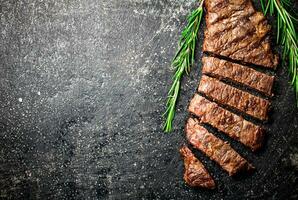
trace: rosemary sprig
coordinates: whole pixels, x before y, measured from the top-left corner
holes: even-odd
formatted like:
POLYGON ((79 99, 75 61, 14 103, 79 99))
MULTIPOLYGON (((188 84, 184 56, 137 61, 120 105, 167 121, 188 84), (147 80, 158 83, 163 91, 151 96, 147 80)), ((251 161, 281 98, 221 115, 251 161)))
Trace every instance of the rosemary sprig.
MULTIPOLYGON (((298 36, 296 30, 295 25, 298 20, 291 14, 289 10, 293 8, 293 3, 289 0, 260 0, 264 14, 267 15, 268 11, 271 16, 276 13, 277 19, 277 42, 283 46, 283 50, 282 57, 283 61, 287 61, 289 74, 291 78, 291 83, 294 89, 296 96, 297 108, 298 106, 298 47, 298 36)), ((285 62, 282 63, 285 65, 285 62)))
POLYGON ((191 67, 194 63, 195 51, 197 36, 201 21, 203 13, 203 0, 201 0, 199 7, 190 14, 187 19, 188 20, 188 24, 182 32, 181 37, 179 41, 179 48, 172 62, 172 65, 176 71, 173 77, 173 82, 171 87, 168 93, 168 97, 166 105, 167 108, 163 116, 166 116, 166 120, 163 129, 166 132, 171 132, 172 128, 172 122, 174 118, 176 105, 180 89, 181 79, 184 73, 189 74, 191 67))

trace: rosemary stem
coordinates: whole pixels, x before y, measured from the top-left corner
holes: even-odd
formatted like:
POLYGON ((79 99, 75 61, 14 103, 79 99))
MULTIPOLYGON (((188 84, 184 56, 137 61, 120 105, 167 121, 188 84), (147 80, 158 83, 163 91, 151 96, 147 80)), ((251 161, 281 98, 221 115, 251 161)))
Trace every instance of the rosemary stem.
POLYGON ((172 132, 172 124, 175 114, 175 110, 179 94, 181 84, 181 80, 184 74, 184 73, 189 74, 191 67, 194 63, 195 59, 195 50, 197 38, 198 30, 199 29, 203 12, 203 0, 201 0, 198 8, 193 11, 188 17, 188 23, 182 32, 181 37, 179 41, 179 48, 172 61, 172 65, 176 71, 175 72, 173 78, 173 82, 168 93, 166 108, 166 112, 162 115, 166 117, 165 123, 163 127, 164 132, 172 132))
POLYGON ((277 42, 283 46, 282 59, 283 57, 283 67, 286 63, 288 66, 288 73, 290 76, 290 82, 294 89, 296 97, 296 103, 298 108, 298 51, 297 46, 298 48, 298 41, 295 23, 297 22, 297 19, 287 10, 289 7, 289 11, 293 6, 292 1, 288 0, 267 0, 265 5, 265 0, 260 0, 261 2, 263 11, 265 16, 269 8, 270 15, 274 15, 276 11, 277 19, 277 42))

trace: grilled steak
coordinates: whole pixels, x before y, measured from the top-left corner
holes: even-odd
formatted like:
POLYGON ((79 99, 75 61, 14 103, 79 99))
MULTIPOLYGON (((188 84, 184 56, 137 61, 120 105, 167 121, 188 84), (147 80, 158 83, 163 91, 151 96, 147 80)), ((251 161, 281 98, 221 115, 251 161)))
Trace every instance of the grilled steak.
POLYGON ((180 152, 184 160, 185 171, 184 174, 184 179, 187 184, 193 187, 201 187, 210 189, 214 189, 215 187, 215 183, 213 179, 206 169, 205 168, 203 164, 198 160, 187 146, 183 146, 180 150, 180 152))
POLYGON ((230 176, 235 174, 240 171, 244 171, 253 169, 253 166, 251 165, 242 157, 228 144, 215 136, 209 132, 203 127, 199 123, 196 119, 189 118, 186 126, 186 135, 187 139, 194 147, 198 149, 204 153, 209 157, 220 165, 224 170, 228 172, 230 176))
POLYGON ((256 12, 252 4, 251 0, 205 0, 205 6, 207 11, 206 18, 206 23, 207 27, 205 31, 205 37, 203 45, 203 51, 231 58, 231 59, 262 66, 269 68, 275 68, 278 63, 278 57, 272 53, 269 40, 268 32, 270 31, 270 27, 267 22, 263 14, 259 12, 256 12))
POLYGON ((206 123, 211 125, 224 133, 229 136, 239 141, 245 145, 249 147, 254 151, 261 147, 264 137, 264 133, 261 127, 254 124, 245 120, 241 117, 221 107, 215 103, 211 102, 205 98, 197 94, 196 93, 189 105, 188 110, 199 118, 202 123, 206 123))
POLYGON ((253 95, 238 89, 222 82, 210 77, 203 75, 200 82, 198 89, 199 92, 203 93, 209 97, 222 104, 227 105, 233 107, 250 115, 261 120, 267 120, 267 112, 270 104, 269 101, 253 95))
POLYGON ((220 59, 213 57, 203 57, 202 62, 203 62, 202 73, 213 76, 220 79, 227 79, 244 85, 270 96, 272 95, 272 89, 274 80, 274 76, 271 76, 257 71, 251 68, 241 65, 220 59))

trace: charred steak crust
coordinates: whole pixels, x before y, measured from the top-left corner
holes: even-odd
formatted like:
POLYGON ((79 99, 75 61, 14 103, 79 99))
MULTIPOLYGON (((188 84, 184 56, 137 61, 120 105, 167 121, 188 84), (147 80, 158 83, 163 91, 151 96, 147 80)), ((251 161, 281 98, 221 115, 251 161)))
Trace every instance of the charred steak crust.
POLYGON ((212 102, 201 96, 197 94, 195 94, 189 105, 188 110, 199 118, 200 122, 212 125, 212 126, 221 131, 230 137, 238 141, 255 151, 261 147, 264 139, 264 133, 263 129, 259 126, 254 124, 231 112, 221 107, 217 104, 212 102))
POLYGON ((267 114, 270 105, 269 101, 253 95, 247 92, 238 89, 222 82, 213 78, 203 75, 200 82, 198 89, 199 92, 203 93, 217 102, 221 104, 230 106, 236 109, 261 120, 267 120, 268 117, 267 114))
POLYGON ((276 68, 278 61, 278 56, 272 53, 268 34, 270 30, 270 28, 263 14, 255 10, 252 4, 251 0, 205 0, 205 6, 207 11, 206 18, 206 24, 205 37, 203 45, 203 51, 231 58, 232 59, 269 68, 276 68))
POLYGON ((224 170, 228 172, 230 176, 231 176, 241 171, 250 171, 254 167, 250 164, 242 157, 227 143, 218 138, 209 132, 203 127, 199 123, 195 118, 189 118, 186 125, 186 135, 187 139, 193 146, 207 155, 211 159, 219 164, 224 170))
POLYGON ((184 179, 187 184, 193 187, 200 187, 210 189, 214 189, 216 185, 213 179, 202 163, 199 161, 187 146, 183 146, 180 150, 180 153, 183 158, 184 162, 185 170, 184 175, 184 179))
POLYGON ((224 60, 213 57, 206 57, 206 56, 202 58, 203 65, 202 69, 202 73, 213 76, 219 79, 227 79, 234 82, 239 83, 256 90, 260 92, 269 96, 272 96, 272 89, 274 81, 274 76, 272 76, 262 73, 251 68, 224 60))

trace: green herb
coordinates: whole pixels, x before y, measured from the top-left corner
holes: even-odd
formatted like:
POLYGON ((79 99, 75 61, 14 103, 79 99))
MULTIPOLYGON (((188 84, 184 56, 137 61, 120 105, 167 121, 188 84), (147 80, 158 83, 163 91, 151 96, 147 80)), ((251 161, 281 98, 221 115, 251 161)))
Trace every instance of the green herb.
MULTIPOLYGON (((296 96, 297 108, 298 106, 298 48, 297 50, 298 44, 298 36, 295 28, 295 24, 298 20, 291 14, 289 10, 293 9, 293 3, 289 0, 260 0, 261 2, 262 8, 265 15, 269 12, 271 16, 276 14, 277 18, 277 43, 279 43, 283 46, 283 50, 282 57, 284 61, 287 61, 289 74, 291 77, 291 83, 295 91, 296 96)), ((285 62, 282 63, 285 65, 285 62)))
POLYGON ((163 129, 166 132, 172 132, 172 122, 174 118, 176 105, 180 89, 181 80, 184 73, 189 74, 191 66, 194 64, 195 50, 198 32, 202 17, 203 13, 203 0, 201 0, 199 7, 190 14, 187 19, 188 23, 186 27, 182 32, 181 37, 179 41, 179 48, 172 62, 172 66, 174 67, 175 71, 173 78, 173 82, 171 87, 168 93, 168 97, 166 105, 167 109, 163 116, 166 116, 166 120, 163 129))

